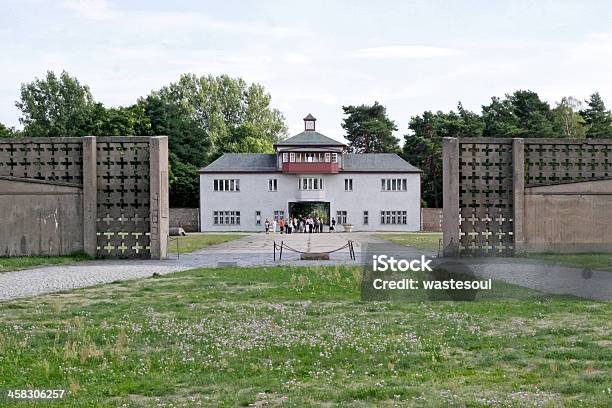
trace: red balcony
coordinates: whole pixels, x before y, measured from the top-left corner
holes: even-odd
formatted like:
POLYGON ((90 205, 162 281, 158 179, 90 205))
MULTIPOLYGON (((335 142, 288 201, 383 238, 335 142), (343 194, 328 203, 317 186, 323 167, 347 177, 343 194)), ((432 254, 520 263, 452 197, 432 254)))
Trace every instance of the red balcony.
POLYGON ((317 174, 326 173, 339 173, 339 167, 338 163, 330 162, 284 162, 282 166, 282 171, 285 173, 319 173, 317 174))

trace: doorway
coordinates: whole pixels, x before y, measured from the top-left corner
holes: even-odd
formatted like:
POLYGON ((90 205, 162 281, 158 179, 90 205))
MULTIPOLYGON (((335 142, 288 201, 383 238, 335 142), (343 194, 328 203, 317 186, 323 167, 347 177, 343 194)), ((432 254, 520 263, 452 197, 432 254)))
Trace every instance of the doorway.
POLYGON ((311 216, 312 217, 317 217, 321 220, 324 225, 329 225, 330 219, 330 202, 314 201, 305 201, 303 202, 289 202, 289 216, 298 218, 311 216))

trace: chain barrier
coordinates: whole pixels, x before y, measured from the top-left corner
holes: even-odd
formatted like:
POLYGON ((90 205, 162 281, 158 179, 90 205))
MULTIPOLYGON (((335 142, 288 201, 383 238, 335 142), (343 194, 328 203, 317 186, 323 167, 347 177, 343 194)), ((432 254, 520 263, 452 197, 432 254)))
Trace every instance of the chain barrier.
MULTIPOLYGON (((273 247, 274 259, 276 262, 277 254, 277 248, 279 253, 278 259, 282 261, 283 248, 293 252, 301 254, 309 254, 314 252, 301 251, 293 248, 289 246, 282 241, 279 245, 274 240, 273 247)), ((351 260, 356 260, 356 257, 352 240, 348 240, 347 244, 340 247, 329 251, 319 251, 315 253, 329 254, 348 248, 349 250, 349 255, 351 260)))

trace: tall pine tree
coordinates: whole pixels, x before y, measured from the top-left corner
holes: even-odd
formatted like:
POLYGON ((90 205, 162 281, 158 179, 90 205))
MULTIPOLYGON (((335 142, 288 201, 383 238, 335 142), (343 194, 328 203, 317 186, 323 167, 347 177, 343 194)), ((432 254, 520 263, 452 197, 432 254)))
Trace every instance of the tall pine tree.
POLYGON ((580 114, 583 118, 588 128, 586 132, 586 137, 591 138, 612 138, 612 116, 610 111, 606 109, 604 102, 598 92, 596 92, 590 96, 589 100, 585 101, 587 105, 586 109, 580 111, 580 114))
POLYGON ((349 142, 349 148, 352 152, 361 153, 376 153, 399 152, 398 139, 393 136, 393 131, 397 130, 395 123, 387 117, 385 107, 376 102, 372 105, 348 106, 343 106, 344 115, 349 115, 343 121, 342 126, 346 133, 345 137, 349 142))

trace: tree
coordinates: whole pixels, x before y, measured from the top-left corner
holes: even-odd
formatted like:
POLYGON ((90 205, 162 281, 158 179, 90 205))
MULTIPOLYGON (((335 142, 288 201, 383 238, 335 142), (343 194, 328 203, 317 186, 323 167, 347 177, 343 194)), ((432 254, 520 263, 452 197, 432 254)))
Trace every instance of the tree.
POLYGON ((9 128, 4 125, 5 124, 0 123, 0 137, 13 137, 17 136, 17 131, 13 128, 9 128))
POLYGON ((485 125, 482 119, 478 114, 467 111, 459 101, 458 106, 458 113, 451 111, 447 113, 439 111, 434 114, 430 111, 425 111, 422 115, 412 117, 409 123, 410 134, 404 136, 404 143, 401 154, 403 158, 422 170, 422 195, 425 206, 438 208, 442 206, 442 137, 481 137, 485 125))
POLYGON ((169 189, 170 207, 186 207, 191 208, 199 206, 199 183, 198 168, 192 164, 183 162, 171 151, 169 158, 169 179, 170 185, 169 189))
POLYGON ((482 115, 485 125, 483 135, 489 137, 520 137, 524 138, 535 137, 545 138, 550 137, 555 137, 554 124, 554 118, 548 103, 540 100, 539 96, 533 91, 524 91, 520 90, 510 94, 506 94, 505 99, 493 97, 490 104, 482 107, 482 115))
POLYGON ((80 84, 78 80, 72 77, 64 70, 59 77, 49 70, 43 80, 36 78, 33 82, 21 85, 21 92, 20 101, 16 102, 16 106, 20 109, 23 115, 20 119, 20 123, 24 125, 23 135, 37 137, 68 136, 82 136, 90 133, 94 112, 96 105, 88 87, 80 84))
POLYGON ((92 122, 90 134, 98 136, 118 136, 135 135, 142 136, 153 135, 152 131, 151 120, 148 116, 144 104, 136 104, 126 107, 110 108, 106 108, 98 102, 92 112, 92 122))
POLYGON ((277 110, 271 108, 271 97, 260 84, 248 84, 240 78, 232 78, 224 75, 216 77, 208 76, 183 75, 179 80, 139 100, 139 104, 149 119, 152 134, 167 135, 169 139, 170 161, 172 176, 170 180, 171 206, 197 206, 199 185, 197 169, 206 165, 225 153, 273 153, 273 144, 286 136, 287 129, 282 114, 277 110))
POLYGON ((226 75, 197 77, 191 73, 181 76, 178 82, 162 88, 156 94, 164 103, 174 105, 196 125, 205 132, 210 144, 210 158, 215 158, 224 153, 236 150, 237 146, 253 146, 253 142, 242 143, 239 138, 244 137, 255 138, 262 143, 269 142, 270 145, 286 137, 287 129, 282 114, 278 110, 271 108, 271 97, 260 84, 248 84, 240 78, 232 78, 226 75), (245 133, 244 126, 251 130, 245 133))
POLYGON ((580 111, 580 114, 584 120, 587 126, 586 137, 591 138, 612 138, 612 116, 609 110, 607 110, 601 96, 596 92, 590 96, 589 100, 585 101, 587 105, 586 109, 580 111))
POLYGON ((349 142, 349 147, 350 151, 360 153, 374 153, 399 152, 398 139, 393 136, 393 131, 397 130, 395 123, 387 117, 385 107, 375 101, 374 105, 342 106, 345 115, 349 115, 343 121, 342 126, 346 133, 345 137, 349 142))
POLYGON ((411 135, 406 135, 404 145, 402 151, 402 156, 408 161, 419 168, 423 171, 421 183, 422 187, 422 199, 424 207, 440 208, 442 205, 442 145, 440 138, 432 138, 422 134, 415 134, 411 135))
POLYGON ((556 107, 552 109, 554 120, 555 133, 560 137, 569 138, 584 138, 587 129, 585 125, 586 123, 583 117, 578 112, 581 106, 581 102, 575 98, 570 96, 568 97, 563 97, 556 107))

